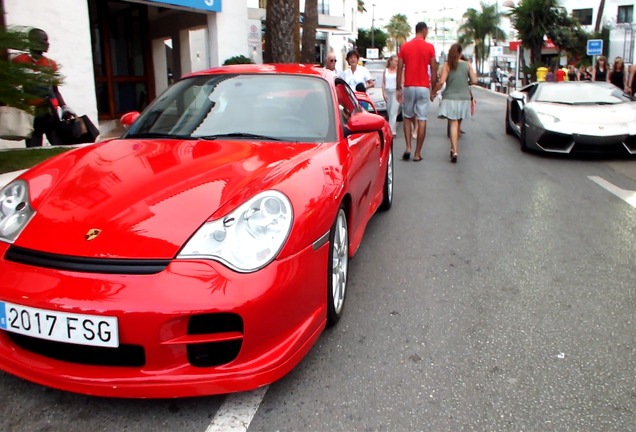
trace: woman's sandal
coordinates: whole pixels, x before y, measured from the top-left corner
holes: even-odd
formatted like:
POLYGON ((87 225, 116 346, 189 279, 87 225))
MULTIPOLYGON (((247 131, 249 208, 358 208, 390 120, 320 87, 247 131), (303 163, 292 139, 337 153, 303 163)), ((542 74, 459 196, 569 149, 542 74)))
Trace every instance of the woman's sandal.
POLYGON ((451 161, 452 163, 456 163, 458 158, 458 154, 456 153, 452 153, 451 151, 451 161))

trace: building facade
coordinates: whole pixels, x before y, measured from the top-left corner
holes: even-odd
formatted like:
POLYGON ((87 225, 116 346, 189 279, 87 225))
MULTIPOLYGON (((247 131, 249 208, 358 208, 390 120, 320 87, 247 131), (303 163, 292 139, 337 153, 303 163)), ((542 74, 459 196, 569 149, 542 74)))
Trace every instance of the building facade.
POLYGON ((599 16, 599 10, 600 2, 597 0, 565 0, 561 2, 571 14, 578 19, 587 31, 594 31, 597 26, 597 19, 600 18, 599 30, 604 27, 609 29, 609 47, 604 47, 607 54, 608 60, 611 63, 615 57, 622 57, 627 64, 634 64, 636 61, 635 44, 635 35, 636 23, 634 20, 634 10, 635 2, 626 0, 606 0, 602 13, 599 16))

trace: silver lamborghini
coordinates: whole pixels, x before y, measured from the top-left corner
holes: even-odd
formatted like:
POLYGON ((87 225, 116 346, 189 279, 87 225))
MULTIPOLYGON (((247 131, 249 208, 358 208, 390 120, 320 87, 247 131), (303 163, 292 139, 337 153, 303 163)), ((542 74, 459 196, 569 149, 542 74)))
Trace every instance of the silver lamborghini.
POLYGON ((519 136, 522 151, 529 150, 556 153, 571 153, 575 152, 636 154, 636 100, 608 82, 581 82, 542 82, 532 83, 508 94, 506 107, 505 128, 507 134, 519 136))

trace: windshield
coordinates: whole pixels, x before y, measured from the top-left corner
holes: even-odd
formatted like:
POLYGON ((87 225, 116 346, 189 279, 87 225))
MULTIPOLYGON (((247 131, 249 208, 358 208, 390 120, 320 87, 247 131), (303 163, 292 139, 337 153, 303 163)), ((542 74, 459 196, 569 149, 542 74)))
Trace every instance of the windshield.
POLYGON ((215 74, 186 78, 171 87, 145 110, 127 134, 127 138, 215 139, 220 138, 315 142, 336 141, 334 108, 329 83, 317 77, 277 74, 215 74))
POLYGON ((547 83, 539 86, 535 95, 534 101, 576 105, 620 104, 634 99, 612 84, 606 83, 574 82, 561 82, 559 83, 547 83))

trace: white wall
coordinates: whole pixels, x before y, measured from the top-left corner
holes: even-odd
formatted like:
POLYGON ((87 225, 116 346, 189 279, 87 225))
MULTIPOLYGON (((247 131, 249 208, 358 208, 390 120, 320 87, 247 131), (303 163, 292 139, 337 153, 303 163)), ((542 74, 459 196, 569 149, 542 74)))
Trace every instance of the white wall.
POLYGON ((222 5, 222 13, 208 13, 208 32, 210 52, 210 67, 221 66, 226 59, 239 55, 243 55, 247 57, 251 57, 251 49, 248 44, 248 15, 247 0, 225 0, 222 5))

